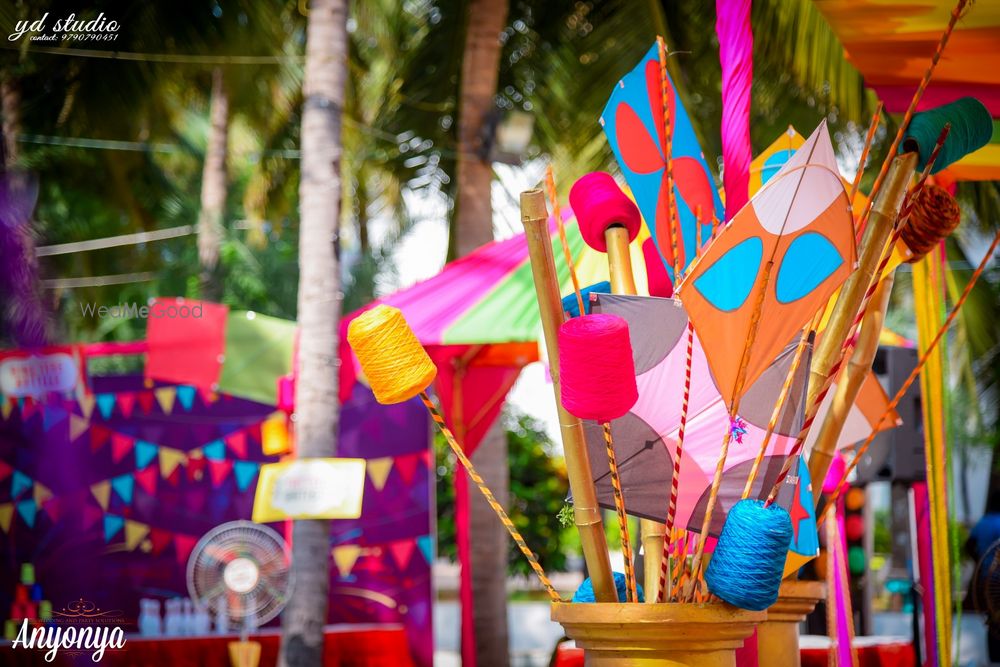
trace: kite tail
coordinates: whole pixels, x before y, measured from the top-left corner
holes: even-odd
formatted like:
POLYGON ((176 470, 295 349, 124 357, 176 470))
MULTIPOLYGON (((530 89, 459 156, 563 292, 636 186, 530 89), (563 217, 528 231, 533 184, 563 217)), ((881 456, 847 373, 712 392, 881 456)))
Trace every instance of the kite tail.
POLYGON ((722 115, 721 124, 724 177, 726 220, 730 220, 748 202, 749 171, 751 159, 751 149, 749 119, 753 72, 752 59, 753 38, 750 20, 751 0, 716 0, 717 18, 716 29, 720 45, 720 60, 722 72, 722 115))

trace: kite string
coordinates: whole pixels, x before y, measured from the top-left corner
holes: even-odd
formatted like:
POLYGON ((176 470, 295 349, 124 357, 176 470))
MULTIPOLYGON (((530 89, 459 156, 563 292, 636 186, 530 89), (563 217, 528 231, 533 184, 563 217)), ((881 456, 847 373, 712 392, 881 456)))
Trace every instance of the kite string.
MULTIPOLYGON (((877 289, 912 208, 909 197, 894 222, 893 232, 883 248, 879 264, 874 273, 851 326, 842 344, 841 352, 827 374, 820 390, 809 408, 801 429, 794 445, 787 455, 781 470, 767 499, 766 505, 770 505, 776 497, 781 485, 791 470, 794 458, 801 450, 823 402, 852 352, 857 339, 857 332, 865 316, 869 305, 877 289)), ((950 130, 950 125, 946 124, 913 191, 918 191, 924 185, 936 158, 950 130)))
MULTIPOLYGON (((854 201, 860 186, 860 183, 865 172, 866 162, 877 130, 879 126, 883 103, 879 101, 871 121, 859 161, 859 164, 849 194, 849 204, 853 207, 854 201)), ((860 242, 860 237, 863 229, 859 223, 856 228, 856 241, 860 242)))
POLYGON ((625 571, 627 602, 634 602, 638 600, 636 578, 632 558, 632 553, 628 525, 628 520, 625 510, 624 501, 613 442, 610 422, 603 422, 602 427, 609 465, 616 512, 619 523, 625 571))
POLYGON ((912 98, 909 106, 901 122, 874 184, 869 196, 869 200, 858 227, 862 229, 867 222, 872 210, 874 200, 881 188, 904 135, 907 130, 918 105, 932 77, 934 70, 965 7, 969 0, 959 0, 952 11, 948 25, 942 34, 929 64, 912 98))
POLYGON ((455 455, 473 482, 479 489, 492 509, 505 527, 520 550, 524 554, 533 570, 554 603, 562 600, 535 555, 526 543, 523 537, 514 525, 507 513, 472 464, 446 424, 444 419, 424 389, 419 396, 455 455))
POLYGON ((559 236, 565 259, 570 275, 581 316, 586 313, 573 257, 568 242, 558 200, 553 168, 550 163, 546 168, 545 179, 546 188, 556 221, 559 236))
POLYGON ((793 384, 798 368, 803 357, 807 342, 818 325, 818 321, 822 315, 822 309, 803 330, 790 367, 776 402, 762 443, 752 466, 742 495, 742 499, 748 498, 777 423, 793 384))
POLYGON ((669 225, 673 257, 674 285, 680 281, 681 262, 678 253, 678 240, 679 232, 673 188, 672 151, 672 119, 668 102, 669 94, 665 43, 662 36, 657 36, 658 51, 661 80, 662 107, 664 130, 664 148, 666 167, 665 166, 669 225))
MULTIPOLYGON (((685 368, 685 376, 682 403, 677 442, 675 449, 668 510, 665 525, 668 533, 673 533, 677 506, 680 471, 688 412, 692 377, 693 340, 694 334, 693 326, 689 318, 687 325, 687 338, 685 368)), ((668 591, 668 559, 672 544, 664 540, 657 594, 657 600, 661 602, 668 591)))
POLYGON ((889 418, 912 384, 917 378, 937 345, 943 338, 961 309, 1000 243, 1000 232, 998 232, 980 263, 970 278, 958 300, 952 308, 944 322, 919 359, 916 365, 894 396, 877 422, 875 427, 863 443, 856 449, 852 459, 843 472, 838 486, 826 504, 827 508, 835 502, 840 494, 840 488, 846 481, 849 475, 856 467, 878 434, 879 427, 889 418))
MULTIPOLYGON (((761 284, 752 312, 747 341, 744 347, 729 412, 726 432, 722 443, 712 484, 692 565, 692 574, 696 579, 700 579, 701 566, 713 512, 718 496, 733 430, 732 423, 737 413, 747 374, 750 358, 750 353, 758 331, 762 308, 774 261, 770 259, 764 267, 761 284)), ((689 597, 693 599, 696 586, 692 586, 689 597)))

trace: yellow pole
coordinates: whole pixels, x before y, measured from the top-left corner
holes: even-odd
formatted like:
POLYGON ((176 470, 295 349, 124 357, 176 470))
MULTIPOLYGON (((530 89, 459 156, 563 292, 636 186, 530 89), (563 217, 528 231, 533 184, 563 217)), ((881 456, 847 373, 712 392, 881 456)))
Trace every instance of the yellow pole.
MULTIPOLYGON (((611 225, 605 232, 611 289, 614 294, 633 295, 637 294, 631 262, 628 233, 627 229, 620 225, 611 225)), ((656 597, 654 593, 657 589, 665 532, 665 524, 649 519, 640 519, 640 537, 643 548, 644 579, 643 586, 646 596, 644 600, 648 603, 656 603, 656 597)))
POLYGON ((520 200, 521 216, 524 227, 557 408, 569 482, 574 500, 574 520, 580 534, 582 550, 597 602, 617 602, 618 598, 612 574, 606 540, 581 421, 569 413, 561 404, 558 342, 558 330, 564 319, 551 239, 548 228, 545 198, 541 190, 529 190, 521 193, 520 200))
MULTIPOLYGON (((829 321, 821 337, 812 361, 806 406, 811 409, 841 351, 842 345, 850 331, 857 313, 878 266, 887 241, 891 233, 902 203, 908 183, 916 165, 917 157, 916 153, 906 153, 893 160, 886 183, 875 201, 862 239, 858 267, 848 278, 842 287, 829 321)), ((835 441, 824 446, 814 445, 809 461, 810 475, 817 485, 822 483, 833 459, 835 441)))

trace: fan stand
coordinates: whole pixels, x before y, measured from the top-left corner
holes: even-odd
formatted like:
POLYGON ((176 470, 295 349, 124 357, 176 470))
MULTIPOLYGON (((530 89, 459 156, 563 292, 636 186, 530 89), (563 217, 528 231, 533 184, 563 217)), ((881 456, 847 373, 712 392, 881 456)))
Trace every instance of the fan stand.
POLYGON ((233 641, 228 644, 228 649, 231 667, 259 667, 262 646, 259 641, 252 641, 248 639, 249 633, 245 627, 241 633, 241 637, 239 641, 233 641))

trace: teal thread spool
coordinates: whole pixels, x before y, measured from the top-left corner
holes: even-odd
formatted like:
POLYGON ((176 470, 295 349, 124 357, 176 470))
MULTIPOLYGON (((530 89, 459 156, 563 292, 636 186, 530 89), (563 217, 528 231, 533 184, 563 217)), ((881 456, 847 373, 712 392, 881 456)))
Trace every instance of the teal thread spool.
POLYGON ((705 575, 709 590, 725 601, 739 608, 755 611, 765 610, 776 602, 788 551, 793 535, 791 520, 787 510, 775 504, 765 507, 762 500, 746 499, 740 501, 730 510, 705 575))
POLYGON ((914 115, 901 143, 899 152, 917 152, 919 156, 918 170, 924 168, 939 136, 946 123, 952 124, 949 133, 936 160, 931 173, 939 172, 968 154, 990 143, 993 131, 993 123, 990 113, 980 100, 970 97, 964 97, 950 103, 914 115))
MULTIPOLYGON (((572 603, 592 603, 596 602, 593 586, 591 579, 589 577, 584 580, 575 593, 572 599, 572 603)), ((614 572, 613 576, 615 583, 619 602, 627 602, 626 579, 624 574, 619 572, 614 572)), ((637 585, 638 602, 645 602, 644 593, 641 585, 637 585)))

